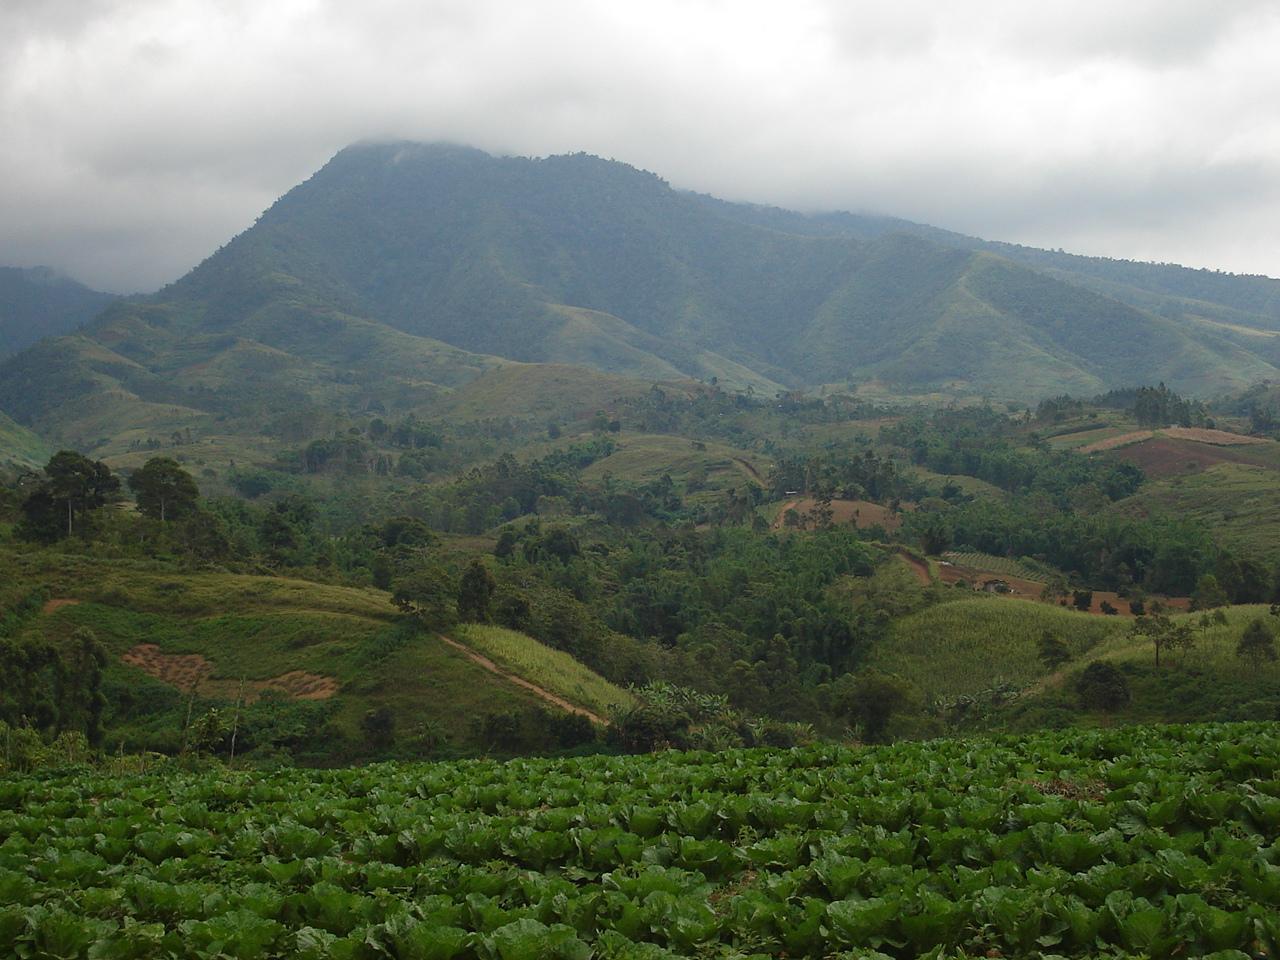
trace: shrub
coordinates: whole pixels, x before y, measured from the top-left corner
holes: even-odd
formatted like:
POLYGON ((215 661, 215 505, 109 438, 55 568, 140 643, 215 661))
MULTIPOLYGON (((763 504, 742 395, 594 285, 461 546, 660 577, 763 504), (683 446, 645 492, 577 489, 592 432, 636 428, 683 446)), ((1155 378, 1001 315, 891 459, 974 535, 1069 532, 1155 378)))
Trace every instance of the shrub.
POLYGON ((1095 661, 1086 668, 1077 681, 1076 690, 1083 707, 1090 709, 1100 709, 1111 713, 1130 703, 1131 698, 1128 683, 1124 675, 1114 664, 1104 661, 1095 661))

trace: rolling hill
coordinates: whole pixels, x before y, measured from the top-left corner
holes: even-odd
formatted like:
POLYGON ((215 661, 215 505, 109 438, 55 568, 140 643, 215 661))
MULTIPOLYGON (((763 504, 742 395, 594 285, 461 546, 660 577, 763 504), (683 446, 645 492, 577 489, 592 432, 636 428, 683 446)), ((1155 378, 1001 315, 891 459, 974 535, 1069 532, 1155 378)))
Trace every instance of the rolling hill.
POLYGON ((591 156, 501 157, 450 145, 366 143, 347 148, 191 273, 152 296, 118 302, 77 334, 38 344, 0 366, 0 410, 56 441, 107 452, 180 428, 202 433, 323 433, 325 418, 388 411, 446 411, 453 390, 510 362, 570 364, 634 380, 704 379, 759 393, 827 385, 882 395, 976 395, 1023 401, 1064 392, 1084 395, 1132 383, 1135 370, 1190 394, 1222 392, 1280 375, 1276 281, 1069 257, 985 242, 901 221, 841 214, 818 217, 725 202, 675 190, 655 175, 591 156))
POLYGON ((35 590, 44 598, 35 615, 18 624, 11 636, 63 641, 78 628, 90 629, 105 646, 106 740, 129 749, 172 750, 179 745, 189 698, 198 716, 212 709, 229 715, 237 698, 249 703, 242 749, 253 749, 255 724, 261 751, 284 748, 299 756, 364 758, 386 754, 390 744, 371 741, 365 720, 370 711, 385 710, 401 749, 482 751, 494 747, 482 725, 486 716, 513 716, 524 738, 519 749, 548 749, 548 720, 575 713, 602 718, 613 704, 629 704, 631 696, 564 655, 518 632, 463 626, 454 640, 418 630, 401 617, 385 592, 289 578, 156 569, 153 565, 26 553, 0 555, 11 575, 0 588, 0 609, 11 610, 35 590))

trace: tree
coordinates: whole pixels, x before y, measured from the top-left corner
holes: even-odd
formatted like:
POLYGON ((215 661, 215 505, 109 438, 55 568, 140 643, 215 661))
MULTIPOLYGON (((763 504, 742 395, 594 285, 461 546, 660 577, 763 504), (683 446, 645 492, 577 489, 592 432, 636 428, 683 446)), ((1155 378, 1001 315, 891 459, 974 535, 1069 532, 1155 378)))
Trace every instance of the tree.
POLYGON ((93 461, 74 451, 63 450, 53 456, 44 469, 45 479, 23 504, 25 531, 35 539, 56 539, 73 534, 75 518, 104 505, 108 497, 119 489, 119 481, 102 461, 93 461), (65 519, 65 527, 57 520, 58 527, 53 526, 57 517, 65 519))
POLYGON ((1191 597, 1191 610, 1205 610, 1223 606, 1229 604, 1229 598, 1221 586, 1218 579, 1214 574, 1206 573, 1199 577, 1191 597))
POLYGON ((106 652, 94 633, 87 628, 80 627, 73 632, 60 657, 57 666, 57 694, 59 706, 59 730, 76 730, 84 733, 90 745, 99 746, 102 736, 102 717, 107 702, 102 690, 102 675, 107 662, 106 652))
POLYGON ((1191 625, 1187 623, 1176 624, 1168 617, 1162 614, 1154 613, 1146 616, 1140 616, 1134 622, 1130 632, 1135 636, 1146 636, 1153 645, 1155 656, 1155 666, 1159 668, 1161 651, 1166 649, 1183 650, 1189 649, 1194 644, 1194 637, 1191 625))
POLYGON ((1039 643, 1039 658, 1049 670, 1054 670, 1070 659, 1070 653, 1067 645, 1059 633, 1051 630, 1044 630, 1039 643))
POLYGON ((1104 661, 1093 661, 1082 673, 1076 684, 1077 693, 1083 706, 1093 709, 1100 709, 1110 712, 1116 710, 1130 702, 1131 696, 1125 676, 1114 664, 1104 661))
POLYGON ((1275 661, 1277 657, 1275 634, 1271 626, 1261 618, 1255 618, 1246 628, 1237 646, 1237 655, 1242 659, 1249 660, 1256 668, 1264 661, 1275 661))
POLYGON ((128 485, 135 495, 139 511, 146 516, 165 522, 169 517, 176 517, 194 510, 199 493, 198 488, 192 476, 173 459, 166 457, 157 457, 149 460, 128 478, 128 485))
POLYGON ((1083 612, 1087 612, 1091 609, 1093 600, 1093 592, 1089 590, 1073 590, 1072 595, 1075 608, 1083 612))
POLYGON ((429 630, 439 631, 447 629, 458 622, 457 588, 447 571, 434 563, 416 568, 393 582, 393 602, 405 612, 411 615, 429 630))
POLYGON ((840 709, 851 716, 861 725, 864 738, 874 743, 884 738, 891 718, 896 714, 918 709, 923 702, 919 692, 909 681, 895 675, 884 673, 871 669, 856 675, 845 675, 837 680, 835 697, 840 709))
POLYGON ((493 576, 485 565, 478 559, 473 559, 464 573, 460 583, 457 603, 458 617, 465 622, 485 623, 490 619, 490 605, 496 586, 493 576))

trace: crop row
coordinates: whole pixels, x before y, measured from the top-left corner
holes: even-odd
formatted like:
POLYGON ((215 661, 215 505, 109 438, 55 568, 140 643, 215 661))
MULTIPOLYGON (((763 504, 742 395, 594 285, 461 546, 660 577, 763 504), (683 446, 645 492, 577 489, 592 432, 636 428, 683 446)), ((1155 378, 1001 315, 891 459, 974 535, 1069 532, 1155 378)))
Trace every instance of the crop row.
POLYGON ((13 956, 420 957, 437 960, 746 955, 826 956, 843 950, 886 955, 1203 955, 1232 950, 1275 957, 1280 928, 1280 736, 1273 725, 1258 724, 1044 734, 1020 740, 942 742, 857 751, 836 748, 423 765, 386 765, 335 771, 228 772, 114 779, 88 774, 0 781, 0 954, 13 956))

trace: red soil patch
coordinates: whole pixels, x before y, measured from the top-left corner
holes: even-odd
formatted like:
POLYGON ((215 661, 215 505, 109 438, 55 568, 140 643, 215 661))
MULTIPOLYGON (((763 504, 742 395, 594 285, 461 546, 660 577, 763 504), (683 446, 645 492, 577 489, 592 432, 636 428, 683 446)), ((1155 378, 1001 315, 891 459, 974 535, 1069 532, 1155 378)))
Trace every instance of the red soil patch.
MULTIPOLYGON (((233 680, 212 680, 213 665, 201 654, 166 654, 155 644, 138 644, 121 656, 122 662, 137 667, 152 676, 185 692, 194 691, 199 695, 232 699, 239 695, 241 684, 233 680)), ((330 698, 338 692, 340 685, 336 679, 300 671, 290 671, 280 676, 263 681, 246 681, 243 686, 245 699, 250 702, 257 699, 266 690, 278 691, 296 699, 321 700, 330 698)))
POLYGON ((1079 448, 1080 453, 1091 453, 1107 451, 1149 439, 1154 436, 1154 431, 1145 430, 1126 433, 1102 439, 1079 448))
POLYGON ((340 685, 335 678, 298 671, 290 671, 280 676, 263 682, 261 687, 275 689, 297 699, 314 700, 328 699, 337 694, 340 685))
POLYGON ((122 661, 140 669, 163 682, 186 691, 196 688, 198 693, 199 684, 212 672, 212 664, 200 654, 166 654, 155 644, 138 644, 120 657, 122 661))
POLYGON ((1170 427, 1159 431, 1165 436, 1175 439, 1186 440, 1209 444, 1229 446, 1265 444, 1267 440, 1260 438, 1218 430, 1201 428, 1170 427))
POLYGON ((1144 442, 1134 444, 1116 452, 1115 457, 1140 467, 1148 476, 1159 478, 1200 471, 1221 463, 1239 463, 1260 465, 1252 455, 1252 451, 1246 448, 1217 446, 1183 440, 1163 438, 1155 438, 1144 442))
POLYGON ((42 606, 42 614, 49 614, 65 607, 77 605, 82 602, 80 600, 71 598, 57 598, 49 600, 42 606))
MULTIPOLYGON (((854 525, 859 529, 865 529, 877 525, 882 526, 888 533, 897 530, 901 524, 901 516, 892 512, 888 507, 865 500, 848 500, 832 499, 830 503, 832 514, 832 522, 836 524, 854 525)), ((802 527, 809 525, 803 523, 805 516, 818 506, 817 498, 803 497, 792 500, 785 504, 772 525, 772 529, 779 530, 785 528, 785 518, 788 511, 794 509, 802 517, 802 527)), ((905 504, 903 509, 910 509, 905 504)))
MULTIPOLYGON (((951 585, 960 582, 968 583, 978 590, 988 581, 1001 581, 1009 587, 1008 592, 992 592, 997 596, 1058 604, 1074 610, 1071 595, 1067 596, 1065 604, 1059 604, 1057 599, 1046 600, 1043 596, 1045 583, 1001 573, 960 566, 945 562, 939 564, 939 579, 945 584, 951 585)), ((1086 612, 1101 616, 1109 616, 1102 610, 1102 604, 1107 601, 1116 611, 1118 616, 1131 617, 1129 601, 1112 592, 1104 591, 1093 591, 1091 608, 1086 612)), ((1189 597, 1160 597, 1150 599, 1158 599, 1166 608, 1182 611, 1189 609, 1189 597)))

